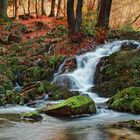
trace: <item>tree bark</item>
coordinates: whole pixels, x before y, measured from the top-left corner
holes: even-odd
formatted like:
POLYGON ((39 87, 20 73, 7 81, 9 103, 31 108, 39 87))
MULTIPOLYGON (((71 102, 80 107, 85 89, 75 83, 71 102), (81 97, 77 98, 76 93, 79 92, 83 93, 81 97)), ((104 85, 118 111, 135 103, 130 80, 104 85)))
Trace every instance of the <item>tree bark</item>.
POLYGON ((64 0, 64 17, 66 17, 66 0, 64 0))
POLYGON ((80 30, 82 19, 82 10, 83 4, 83 0, 78 0, 76 12, 76 16, 75 25, 75 32, 78 32, 80 30))
POLYGON ((99 0, 99 11, 98 20, 96 26, 96 42, 103 44, 105 41, 107 37, 108 30, 109 24, 110 11, 111 11, 112 0, 99 0))
POLYGON ((7 16, 7 10, 8 0, 0 0, 0 18, 6 18, 7 16))
POLYGON ((61 16, 60 15, 61 8, 62 0, 58 0, 58 4, 57 11, 57 17, 61 16))
POLYGON ((99 3, 99 12, 98 19, 96 27, 105 27, 103 26, 108 27, 109 25, 109 20, 111 8, 112 0, 100 0, 99 3))
POLYGON ((42 0, 41 3, 41 15, 46 15, 45 8, 44 9, 45 0, 42 0))
POLYGON ((49 17, 55 17, 55 0, 52 0, 51 7, 51 11, 49 17))
POLYGON ((36 0, 35 3, 35 8, 36 14, 36 18, 38 18, 38 0, 36 0))
POLYGON ((67 14, 68 26, 70 34, 74 33, 75 23, 74 9, 74 0, 68 0, 67 3, 67 14))
POLYGON ((29 16, 31 13, 30 8, 31 2, 32 1, 28 0, 28 12, 29 16))
POLYGON ((15 0, 15 19, 18 20, 19 18, 19 0, 15 0))

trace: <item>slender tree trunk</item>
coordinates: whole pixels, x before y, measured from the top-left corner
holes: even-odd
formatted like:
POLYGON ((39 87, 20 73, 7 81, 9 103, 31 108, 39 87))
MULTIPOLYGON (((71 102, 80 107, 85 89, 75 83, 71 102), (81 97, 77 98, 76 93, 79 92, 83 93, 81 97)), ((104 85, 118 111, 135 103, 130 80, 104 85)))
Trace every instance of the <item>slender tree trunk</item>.
POLYGON ((44 8, 45 0, 42 0, 41 3, 41 15, 46 15, 45 9, 44 8))
POLYGON ((64 17, 66 17, 66 0, 64 0, 64 17))
POLYGON ((31 13, 30 8, 31 2, 32 1, 28 0, 28 12, 29 16, 31 13))
POLYGON ((83 0, 78 0, 76 12, 76 16, 75 27, 75 32, 78 32, 81 26, 82 18, 82 10, 83 4, 83 0))
POLYGON ((51 7, 51 11, 49 17, 55 17, 55 0, 52 0, 51 7))
POLYGON ((8 0, 0 0, 0 18, 6 18, 7 16, 7 10, 8 0))
POLYGON ((15 19, 18 20, 19 18, 19 0, 15 0, 15 19))
POLYGON ((61 8, 62 0, 58 0, 58 4, 57 11, 57 17, 61 16, 60 15, 61 8))
POLYGON ((109 27, 109 23, 110 15, 111 10, 112 0, 107 0, 106 6, 105 19, 106 27, 109 27))
POLYGON ((36 18, 38 18, 38 0, 36 0, 35 3, 35 8, 36 14, 36 18))
POLYGON ((74 33, 75 23, 74 9, 74 0, 68 0, 67 3, 67 14, 68 26, 70 34, 73 34, 74 33))

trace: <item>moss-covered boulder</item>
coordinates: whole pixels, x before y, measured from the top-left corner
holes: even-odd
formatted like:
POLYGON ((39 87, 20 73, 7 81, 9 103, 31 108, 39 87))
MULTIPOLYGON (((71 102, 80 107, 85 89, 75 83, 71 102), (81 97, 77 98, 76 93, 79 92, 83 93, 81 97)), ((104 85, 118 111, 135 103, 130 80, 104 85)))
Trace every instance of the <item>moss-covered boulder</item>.
MULTIPOLYGON (((97 67, 95 74, 95 86, 93 89, 94 92, 99 93, 100 96, 110 97, 116 94, 118 91, 128 87, 135 86, 140 86, 140 49, 129 49, 129 47, 127 45, 126 49, 122 50, 111 55, 107 57, 102 58, 97 67)), ((132 47, 134 47, 133 45, 132 47)))
POLYGON ((49 115, 55 116, 68 117, 80 115, 91 114, 96 113, 96 110, 94 101, 87 95, 82 95, 84 96, 78 95, 80 96, 75 96, 68 99, 57 104, 58 105, 51 106, 51 107, 46 109, 46 111, 44 108, 43 112, 49 115))
POLYGON ((35 112, 29 112, 22 115, 22 120, 28 121, 35 122, 41 121, 43 118, 39 113, 35 112))
POLYGON ((112 109, 122 112, 128 112, 138 114, 140 114, 140 87, 131 87, 127 88, 119 92, 114 96, 110 99, 109 100, 107 103, 109 108, 112 109))

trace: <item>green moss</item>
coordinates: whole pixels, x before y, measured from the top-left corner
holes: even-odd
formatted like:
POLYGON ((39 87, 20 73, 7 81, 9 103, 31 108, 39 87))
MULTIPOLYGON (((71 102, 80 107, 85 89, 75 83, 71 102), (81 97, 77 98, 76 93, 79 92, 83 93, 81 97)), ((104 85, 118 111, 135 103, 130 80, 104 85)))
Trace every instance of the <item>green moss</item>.
POLYGON ((29 113, 25 113, 22 115, 22 119, 25 120, 35 122, 40 121, 44 118, 37 112, 27 112, 29 113))
POLYGON ((41 81, 39 84, 38 91, 41 93, 46 93, 47 91, 47 86, 46 86, 48 82, 46 81, 41 81))
POLYGON ((5 88, 2 86, 0 86, 0 94, 5 94, 6 92, 5 88))
POLYGON ((23 117, 27 117, 28 118, 32 117, 37 116, 40 114, 36 112, 27 112, 29 113, 25 113, 21 116, 23 117))
POLYGON ((134 114, 135 113, 139 112, 140 114, 140 98, 136 98, 132 103, 131 106, 131 110, 134 114))
POLYGON ((13 80, 14 78, 14 76, 12 72, 9 67, 4 64, 0 64, 0 74, 5 75, 10 79, 13 80))
POLYGON ((92 103, 94 103, 94 101, 88 96, 82 96, 78 95, 80 96, 75 96, 68 99, 52 107, 53 109, 56 108, 54 109, 59 108, 60 108, 64 106, 67 106, 73 109, 76 108, 78 108, 85 105, 92 103))
POLYGON ((129 87, 131 88, 127 88, 119 92, 108 101, 109 108, 111 108, 119 111, 128 112, 139 114, 140 112, 140 87, 129 87))

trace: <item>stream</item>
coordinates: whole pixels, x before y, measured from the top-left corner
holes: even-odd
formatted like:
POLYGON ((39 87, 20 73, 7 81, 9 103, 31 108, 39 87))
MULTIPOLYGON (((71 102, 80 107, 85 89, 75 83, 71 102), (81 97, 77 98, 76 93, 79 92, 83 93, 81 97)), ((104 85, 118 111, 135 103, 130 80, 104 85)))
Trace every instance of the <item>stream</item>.
MULTIPOLYGON (((85 117, 69 118, 57 118, 45 115, 43 115, 43 119, 41 122, 33 123, 29 123, 21 122, 13 120, 7 120, 0 117, 0 140, 126 140, 124 139, 131 140, 140 140, 140 133, 136 131, 133 131, 129 129, 119 128, 112 128, 108 125, 120 121, 125 121, 133 119, 140 119, 140 115, 136 115, 125 113, 121 113, 107 109, 104 103, 109 99, 105 98, 99 97, 96 93, 92 93, 90 89, 94 86, 94 78, 96 67, 102 57, 111 55, 113 53, 120 50, 121 44, 125 42, 130 42, 128 41, 115 41, 115 42, 103 45, 98 46, 93 52, 89 52, 82 55, 76 56, 77 62, 77 69, 70 73, 66 73, 60 74, 62 70, 64 64, 61 65, 59 70, 57 74, 56 73, 54 79, 52 82, 58 85, 66 87, 72 91, 78 91, 82 94, 87 94, 95 101, 97 109, 97 114, 90 116, 85 117)), ((0 108, 0 116, 3 114, 17 114, 23 112, 28 112, 35 111, 35 108, 31 108, 24 106, 15 106, 11 107, 5 108, 0 108)), ((140 48, 140 43, 135 41, 130 41, 139 46, 140 48)))

